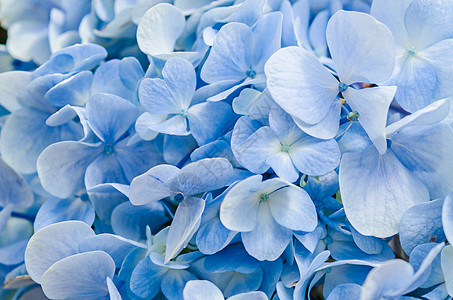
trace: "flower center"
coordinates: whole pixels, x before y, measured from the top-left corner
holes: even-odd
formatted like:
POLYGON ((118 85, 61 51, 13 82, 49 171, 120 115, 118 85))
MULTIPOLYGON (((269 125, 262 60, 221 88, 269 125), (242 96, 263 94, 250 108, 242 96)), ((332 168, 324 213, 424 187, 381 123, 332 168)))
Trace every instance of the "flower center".
POLYGON ((253 79, 256 75, 256 71, 254 70, 250 67, 246 72, 247 77, 249 77, 253 79))
POLYGON ((359 117, 359 113, 355 111, 351 111, 353 112, 349 112, 347 116, 347 119, 352 122, 353 121, 357 121, 357 120, 359 117))
POLYGON ((104 147, 104 152, 109 155, 110 155, 114 152, 114 148, 113 145, 109 144, 106 144, 104 147))
POLYGON ((282 151, 285 152, 289 152, 290 148, 290 146, 286 144, 283 144, 282 147, 282 151))
POLYGON ((189 117, 188 116, 188 110, 186 109, 182 109, 180 113, 180 117, 181 116, 185 118, 189 117))
POLYGON ((415 47, 411 46, 410 48, 409 46, 408 53, 408 54, 412 56, 416 54, 417 51, 415 47))
POLYGON ((338 86, 339 92, 341 93, 347 90, 348 89, 348 85, 342 82, 340 82, 338 86))
POLYGON ((268 202, 269 200, 269 196, 268 194, 264 194, 264 193, 260 195, 260 202, 268 202))

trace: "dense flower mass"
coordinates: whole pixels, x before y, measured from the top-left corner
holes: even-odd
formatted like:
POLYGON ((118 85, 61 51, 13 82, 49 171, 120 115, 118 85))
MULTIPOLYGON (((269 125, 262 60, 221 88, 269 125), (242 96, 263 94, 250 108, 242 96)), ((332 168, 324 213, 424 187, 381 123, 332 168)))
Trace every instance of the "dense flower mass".
POLYGON ((453 60, 453 0, 0 0, 0 21, 6 35, 5 45, 0 45, 0 283, 0 299, 223 300, 395 300, 399 299, 448 300, 453 298, 453 60))

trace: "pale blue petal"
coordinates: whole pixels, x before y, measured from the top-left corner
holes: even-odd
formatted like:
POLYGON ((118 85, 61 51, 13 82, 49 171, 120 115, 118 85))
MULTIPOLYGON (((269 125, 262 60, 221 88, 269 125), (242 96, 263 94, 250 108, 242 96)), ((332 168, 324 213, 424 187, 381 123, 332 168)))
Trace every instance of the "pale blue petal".
POLYGON ((205 280, 193 280, 188 282, 187 282, 185 287, 183 293, 184 300, 202 300, 206 299, 219 300, 224 300, 223 295, 219 288, 209 281, 205 280))
MULTIPOLYGON (((118 186, 124 186, 117 184, 108 183, 104 184, 101 184, 94 187, 87 191, 90 201, 95 208, 96 214, 99 219, 106 224, 110 224, 110 220, 113 209, 120 204, 126 201, 129 201, 127 197, 128 193, 124 194, 118 188, 118 186)), ((130 186, 125 186, 128 188, 130 186)))
POLYGON ((290 182, 295 182, 299 177, 299 172, 294 165, 289 154, 280 150, 280 151, 274 154, 266 159, 266 164, 270 166, 274 171, 277 175, 279 177, 290 182))
POLYGON ((135 57, 128 57, 121 60, 113 59, 99 66, 94 74, 91 90, 91 94, 102 93, 107 93, 116 95, 125 99, 131 99, 133 93, 135 89, 135 86, 142 77, 143 77, 144 73, 138 61, 135 57))
POLYGON ((423 183, 400 162, 393 152, 389 151, 382 155, 378 154, 374 146, 370 146, 360 153, 345 153, 340 164, 340 187, 343 205, 348 219, 357 231, 364 235, 372 235, 378 237, 387 237, 397 233, 400 220, 405 211, 416 204, 429 201, 428 191, 423 183))
POLYGON ((118 236, 111 234, 104 233, 100 234, 86 237, 81 240, 78 247, 80 252, 86 252, 98 250, 101 250, 107 253, 114 261, 117 268, 121 267, 122 264, 127 255, 132 251, 137 248, 141 248, 145 249, 147 247, 145 245, 131 240, 128 240, 120 236, 118 236))
POLYGON ((450 193, 445 199, 444 204, 442 210, 442 221, 443 229, 448 240, 453 240, 453 193, 450 193))
POLYGON ((44 100, 49 104, 56 107, 62 107, 66 105, 66 104, 82 106, 84 105, 90 94, 90 89, 93 77, 92 71, 82 71, 68 78, 67 78, 53 86, 45 95, 44 100))
MULTIPOLYGON (((429 288, 439 284, 445 282, 444 276, 442 271, 441 262, 441 256, 437 255, 431 263, 431 265, 424 273, 422 277, 421 275, 417 281, 419 288, 429 288)), ((423 262, 428 255, 438 244, 434 243, 427 243, 416 246, 410 254, 409 262, 413 267, 415 271, 418 271, 423 263, 423 262)), ((414 286, 415 289, 418 286, 414 286)))
POLYGON ((163 164, 152 168, 144 174, 137 177, 131 182, 130 189, 130 193, 129 197, 132 204, 137 205, 142 205, 153 201, 157 201, 162 199, 171 195, 170 187, 166 184, 167 180, 174 176, 179 172, 178 168, 171 165, 167 165, 163 164))
POLYGON ((346 264, 332 267, 330 272, 326 275, 323 287, 323 295, 326 296, 330 294, 335 287, 345 284, 351 284, 362 285, 367 275, 372 268, 368 266, 364 265, 353 265, 346 264))
POLYGON ((145 230, 148 225, 153 233, 157 232, 171 219, 165 214, 165 210, 163 206, 160 202, 152 202, 145 205, 135 206, 129 202, 124 202, 115 207, 112 212, 111 217, 111 222, 114 233, 133 240, 144 240, 146 236, 145 230))
POLYGON ((317 225, 317 217, 315 205, 306 191, 294 185, 289 185, 289 186, 278 190, 270 194, 269 206, 273 217, 276 222, 285 227, 294 230, 309 232, 313 231, 317 225))
POLYGON ((262 17, 254 26, 252 30, 253 32, 253 48, 250 49, 253 55, 252 62, 252 66, 257 73, 263 73, 264 69, 264 65, 272 54, 281 48, 282 23, 283 15, 279 12, 272 12, 262 16, 262 17))
POLYGON ((154 142, 149 142, 141 140, 131 145, 127 144, 131 140, 127 138, 122 140, 115 144, 114 154, 119 163, 124 174, 129 182, 139 175, 144 173, 152 167, 164 163, 162 156, 154 142))
POLYGON ((404 15, 407 7, 413 0, 403 0, 399 1, 387 0, 373 0, 371 7, 371 14, 378 20, 386 25, 391 31, 395 39, 396 44, 403 46, 410 47, 406 29, 404 23, 404 15))
POLYGON ((360 285, 354 284, 342 284, 333 289, 332 291, 327 298, 327 300, 341 300, 345 299, 356 300, 360 299, 360 297, 362 289, 360 285))
POLYGON ((228 300, 267 300, 268 298, 264 292, 258 291, 252 291, 254 292, 242 293, 238 294, 228 298, 228 300))
POLYGON ((186 24, 184 16, 180 10, 173 5, 162 3, 150 8, 143 16, 140 21, 137 31, 137 42, 141 50, 146 54, 155 56, 161 54, 173 53, 176 41, 183 31, 186 24))
POLYGON ((130 287, 132 292, 136 295, 143 298, 152 298, 158 294, 160 290, 161 281, 168 269, 156 265, 152 263, 148 256, 145 256, 136 266, 133 271, 131 275, 130 282, 130 287))
POLYGON ((339 129, 339 123, 341 116, 341 103, 335 100, 332 104, 330 109, 325 118, 318 123, 313 125, 306 123, 293 115, 293 119, 296 124, 301 130, 314 137, 322 139, 331 139, 335 137, 339 129))
POLYGON ((266 203, 261 203, 258 208, 257 215, 256 227, 251 231, 241 233, 243 243, 248 253, 252 256, 259 260, 268 260, 272 261, 277 259, 283 252, 291 240, 292 235, 292 231, 282 226, 275 222, 270 210, 270 206, 266 203))
POLYGON ((450 110, 451 104, 450 99, 443 99, 435 102, 422 109, 403 118, 387 126, 386 130, 386 134, 390 137, 405 127, 414 126, 433 125, 440 122, 446 118, 450 110))
POLYGON ((442 269, 445 277, 446 287, 449 295, 453 294, 453 272, 451 271, 453 267, 453 248, 451 245, 447 245, 442 251, 441 255, 441 259, 442 269))
POLYGON ((432 242, 441 242, 445 240, 445 235, 442 229, 442 222, 441 218, 442 212, 443 199, 439 199, 416 205, 407 210, 402 217, 399 227, 399 236, 402 248, 409 255, 415 247, 422 244, 432 242))
POLYGON ((267 62, 265 68, 266 75, 268 79, 267 84, 269 91, 276 102, 287 112, 291 115, 296 117, 309 124, 315 124, 324 119, 328 112, 338 93, 338 82, 332 75, 318 60, 315 56, 303 48, 297 47, 289 47, 277 51, 267 62))
POLYGON ((185 160, 189 155, 197 146, 195 139, 190 135, 184 136, 164 135, 163 152, 163 156, 165 161, 170 164, 177 165, 185 162, 185 160))
POLYGON ((255 196, 251 189, 261 183, 262 177, 263 176, 258 175, 252 176, 236 184, 225 196, 220 209, 220 220, 225 227, 231 230, 244 232, 254 230, 258 222, 259 199, 259 195, 255 196))
POLYGON ((207 158, 189 164, 182 168, 172 181, 171 186, 172 190, 183 193, 185 195, 193 195, 204 192, 212 191, 223 187, 231 183, 233 176, 233 169, 230 162, 224 158, 207 158))
POLYGON ((79 253, 78 248, 79 241, 86 237, 94 235, 94 233, 90 226, 80 221, 67 221, 50 225, 35 233, 31 238, 25 252, 25 263, 28 273, 35 282, 40 283, 43 275, 54 263, 66 257, 79 253))
POLYGON ((213 255, 206 256, 204 263, 205 271, 216 273, 222 273, 232 271, 239 273, 246 274, 250 274, 256 272, 260 267, 260 262, 254 258, 248 255, 246 251, 241 243, 237 243, 229 246, 223 250, 213 255))
POLYGON ((165 114, 163 115, 156 114, 158 115, 156 115, 146 112, 142 114, 141 114, 136 121, 135 125, 135 129, 141 138, 147 141, 152 140, 156 138, 158 134, 159 133, 153 130, 149 128, 153 126, 153 125, 161 123, 165 121, 167 116, 165 114))
POLYGON ((122 300, 122 298, 117 288, 110 277, 107 277, 107 283, 110 300, 122 300))
POLYGON ((98 155, 95 159, 86 169, 84 180, 87 191, 97 185, 105 183, 113 183, 128 184, 129 182, 124 173, 115 155, 107 154, 103 153, 98 155))
POLYGON ((0 205, 2 209, 9 205, 15 208, 23 207, 23 208, 31 206, 33 203, 34 197, 32 191, 25 181, 23 177, 18 174, 0 158, 0 205))
POLYGON ((196 77, 194 69, 190 62, 182 58, 171 58, 166 62, 162 71, 163 79, 156 78, 152 79, 146 79, 141 83, 139 93, 140 101, 142 104, 149 112, 154 114, 159 113, 165 114, 176 113, 180 113, 182 109, 187 109, 191 102, 196 86, 196 77))
POLYGON ((168 262, 181 252, 182 249, 186 247, 188 243, 199 227, 201 220, 201 216, 204 210, 205 202, 203 199, 195 197, 189 197, 179 204, 177 208, 167 236, 165 255, 165 263, 168 262))
POLYGON ((453 69, 451 65, 453 62, 453 57, 452 53, 453 49, 453 39, 448 39, 439 42, 428 48, 424 50, 420 54, 421 58, 428 61, 430 65, 434 70, 437 78, 436 86, 434 92, 434 98, 437 99, 449 97, 453 92, 453 87, 449 83, 449 76, 453 69))
POLYGON ((382 87, 367 88, 358 90, 350 88, 343 93, 346 100, 353 110, 359 112, 359 121, 368 135, 370 139, 374 144, 380 154, 384 153, 387 147, 385 129, 389 107, 394 95, 396 91, 396 87, 388 87, 384 86, 382 87))
POLYGON ((185 270, 170 270, 164 277, 161 284, 162 293, 167 297, 167 299, 183 300, 183 291, 185 284, 189 281, 199 279, 195 275, 185 270))
POLYGON ((400 259, 390 260, 371 270, 364 283, 362 289, 361 299, 379 299, 382 297, 388 296, 410 284, 414 274, 414 270, 410 264, 400 259))
POLYGON ((50 144, 66 140, 77 140, 82 137, 82 131, 80 126, 73 122, 68 123, 62 126, 54 127, 50 127, 45 124, 46 120, 50 115, 36 110, 26 109, 22 109, 10 114, 1 132, 0 146, 3 159, 12 167, 20 173, 28 174, 36 172, 36 161, 41 152, 50 144))
POLYGON ((253 36, 252 31, 246 24, 232 22, 222 27, 217 35, 208 57, 201 71, 201 77, 205 82, 210 83, 226 80, 232 80, 239 81, 244 79, 247 77, 246 73, 249 68, 252 61, 251 57, 251 53, 253 42, 253 36))
POLYGON ((189 114, 188 119, 191 133, 199 145, 203 145, 213 141, 220 137, 235 119, 231 106, 227 103, 221 102, 214 103, 210 102, 205 102, 193 106, 188 110, 189 114))
POLYGON ((318 13, 313 20, 311 24, 308 32, 308 36, 312 47, 314 52, 318 57, 323 56, 327 56, 327 51, 326 30, 327 24, 330 17, 330 13, 327 9, 318 13))
POLYGON ((453 37, 453 25, 449 22, 445 21, 453 18, 453 1, 448 0, 436 1, 427 1, 413 0, 407 8, 404 17, 404 22, 408 35, 415 44, 415 47, 421 50, 435 43, 444 39, 453 37))
POLYGON ((299 171, 308 175, 323 175, 328 173, 337 167, 340 161, 340 151, 337 143, 334 139, 326 140, 322 140, 310 137, 311 136, 306 136, 290 146, 289 153, 292 161, 299 171))
POLYGON ((449 150, 453 144, 453 130, 446 124, 441 123, 428 127, 408 127, 403 129, 391 138, 393 151, 405 167, 422 180, 428 189, 432 199, 444 197, 453 190, 453 175, 451 171, 453 167, 453 158, 449 150))
POLYGON ((55 196, 62 198, 66 198, 71 196, 75 193, 84 188, 84 177, 87 168, 103 150, 102 146, 98 144, 91 144, 69 141, 52 144, 46 148, 40 155, 37 161, 37 167, 39 178, 44 189, 55 196))
MULTIPOLYGON (((265 161, 273 155, 282 151, 282 145, 275 135, 273 131, 270 127, 264 126, 259 129, 241 142, 238 146, 232 148, 234 154, 237 160, 245 167, 253 173, 262 173, 266 172, 270 165, 265 161)), ((239 123, 234 129, 233 134, 240 136, 242 128, 239 123)))
POLYGON ((110 94, 97 94, 92 96, 91 96, 86 105, 86 112, 89 126, 99 138, 107 144, 111 144, 115 142, 133 125, 139 114, 139 110, 136 106, 120 97, 110 94))
POLYGON ((437 83, 437 78, 436 73, 432 66, 426 61, 417 57, 409 57, 404 61, 395 83, 398 87, 395 96, 396 101, 408 112, 414 112, 426 106, 431 103, 437 83))
POLYGON ((170 135, 181 135, 183 136, 191 134, 188 130, 187 118, 184 117, 180 115, 175 115, 164 121, 163 122, 154 124, 152 125, 148 125, 148 129, 161 133, 167 134, 170 135))
MULTIPOLYGON (((378 254, 382 252, 383 250, 387 245, 385 241, 381 239, 370 236, 366 236, 362 235, 353 228, 355 227, 349 226, 351 233, 352 236, 356 245, 363 251, 368 254, 378 254)), ((401 222, 400 225, 401 227, 401 222)))
POLYGON ((371 16, 367 14, 356 12, 348 12, 340 10, 331 17, 326 29, 327 41, 332 58, 337 72, 341 81, 347 84, 351 84, 357 82, 380 83, 389 79, 392 74, 395 63, 395 47, 393 37, 389 29, 383 24, 378 22, 371 16))
POLYGON ((94 299, 98 299, 104 296, 108 295, 107 277, 113 278, 115 271, 115 265, 113 259, 106 253, 102 251, 93 251, 74 255, 63 259, 53 264, 51 268, 44 273, 42 277, 42 288, 47 297, 55 299, 75 298, 94 299))
POLYGON ((53 197, 46 200, 40 208, 36 216, 34 224, 34 230, 37 231, 51 224, 57 223, 62 221, 77 220, 83 221, 89 225, 93 224, 95 217, 95 211, 90 201, 85 201, 80 198, 66 199, 61 199, 53 197))
POLYGON ((0 105, 7 109, 8 111, 12 112, 21 108, 22 106, 20 102, 20 99, 25 96, 26 91, 23 87, 27 85, 31 80, 31 72, 19 71, 13 71, 9 72, 5 72, 0 74, 0 105))

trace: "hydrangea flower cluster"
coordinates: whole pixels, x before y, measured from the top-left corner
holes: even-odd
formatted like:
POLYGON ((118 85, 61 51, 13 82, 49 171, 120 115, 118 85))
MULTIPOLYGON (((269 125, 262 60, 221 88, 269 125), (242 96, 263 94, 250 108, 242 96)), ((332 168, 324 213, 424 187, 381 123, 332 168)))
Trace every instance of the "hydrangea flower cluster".
POLYGON ((7 43, 0 48, 0 299, 46 299, 295 300, 316 299, 339 300, 453 299, 453 142, 453 0, 1 0, 0 23, 7 31, 7 43))

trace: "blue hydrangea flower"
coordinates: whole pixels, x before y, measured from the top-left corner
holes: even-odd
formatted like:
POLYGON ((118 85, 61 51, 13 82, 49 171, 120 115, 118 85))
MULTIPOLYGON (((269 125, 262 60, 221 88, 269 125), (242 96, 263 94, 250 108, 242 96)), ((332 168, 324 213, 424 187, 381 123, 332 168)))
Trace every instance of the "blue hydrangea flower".
POLYGON ((381 154, 386 151, 385 130, 388 109, 397 88, 384 86, 356 89, 351 86, 356 83, 378 84, 387 80, 391 75, 395 62, 395 52, 393 38, 388 28, 369 15, 363 13, 339 11, 329 21, 326 31, 329 48, 338 79, 325 67, 318 60, 314 55, 299 47, 287 47, 275 53, 266 64, 267 87, 275 101, 299 123, 306 127, 311 125, 322 124, 326 135, 332 138, 337 134, 340 117, 341 102, 337 99, 340 93, 353 111, 358 113, 358 120, 381 154))
POLYGON ((281 255, 291 240, 293 230, 308 231, 313 231, 318 223, 314 205, 307 193, 300 188, 278 178, 269 179, 262 182, 262 176, 254 175, 238 183, 226 194, 220 209, 220 219, 222 223, 228 229, 240 232, 245 247, 248 253, 259 260, 275 260, 281 255))

